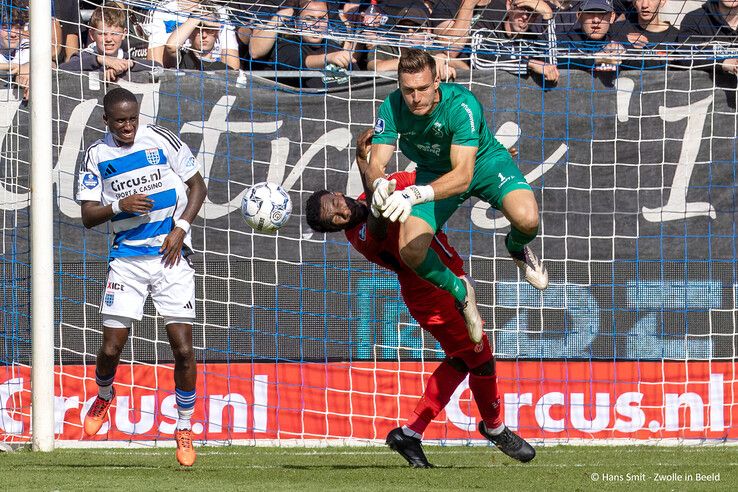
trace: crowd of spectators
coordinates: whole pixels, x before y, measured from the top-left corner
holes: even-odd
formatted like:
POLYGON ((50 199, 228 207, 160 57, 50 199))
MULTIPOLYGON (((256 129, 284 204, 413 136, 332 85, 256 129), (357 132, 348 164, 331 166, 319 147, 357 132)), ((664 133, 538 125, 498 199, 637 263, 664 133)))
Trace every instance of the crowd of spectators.
MULTIPOLYGON (((548 84, 556 84, 561 68, 609 72, 625 69, 655 69, 670 64, 677 66, 714 66, 729 74, 738 74, 738 57, 730 50, 738 47, 738 0, 677 1, 667 0, 356 0, 347 2, 302 0, 168 0, 152 1, 52 0, 53 62, 63 71, 96 71, 108 82, 156 67, 197 70, 277 70, 291 73, 289 81, 306 88, 347 82, 351 70, 394 71, 404 48, 424 47, 436 57, 442 79, 453 79, 459 69, 500 70, 539 77, 548 84), (296 77, 296 70, 310 70, 313 76, 296 77), (678 26, 673 23, 674 15, 664 15, 666 11, 680 13, 678 26), (83 23, 81 13, 92 9, 90 20, 83 23), (680 56, 663 57, 681 46, 680 56), (691 57, 684 55, 686 48, 703 56, 691 57)), ((19 85, 27 85, 30 38, 28 34, 28 0, 3 0, 0 46, 0 73, 14 78, 19 85)))

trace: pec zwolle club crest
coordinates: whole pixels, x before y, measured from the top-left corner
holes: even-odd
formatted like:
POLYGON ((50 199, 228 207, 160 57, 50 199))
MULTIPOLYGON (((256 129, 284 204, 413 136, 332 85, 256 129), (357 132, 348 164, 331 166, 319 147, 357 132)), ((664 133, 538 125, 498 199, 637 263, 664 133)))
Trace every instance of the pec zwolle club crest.
POLYGON ((158 165, 160 161, 160 157, 159 150, 154 148, 150 148, 152 149, 146 149, 146 156, 149 163, 149 164, 154 165, 158 165))
POLYGON ((114 294, 112 293, 106 293, 104 297, 104 299, 105 305, 111 307, 114 302, 114 294))

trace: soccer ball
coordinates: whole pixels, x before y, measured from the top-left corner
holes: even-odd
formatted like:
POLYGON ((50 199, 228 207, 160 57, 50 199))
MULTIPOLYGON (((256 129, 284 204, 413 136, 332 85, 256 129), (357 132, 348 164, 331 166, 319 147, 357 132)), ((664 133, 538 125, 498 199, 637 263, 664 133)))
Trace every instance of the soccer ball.
POLYGON ((285 224, 291 215, 292 203, 289 194, 279 185, 269 182, 261 182, 255 184, 247 190, 242 199, 241 212, 246 222, 254 229, 261 232, 274 232, 285 224))

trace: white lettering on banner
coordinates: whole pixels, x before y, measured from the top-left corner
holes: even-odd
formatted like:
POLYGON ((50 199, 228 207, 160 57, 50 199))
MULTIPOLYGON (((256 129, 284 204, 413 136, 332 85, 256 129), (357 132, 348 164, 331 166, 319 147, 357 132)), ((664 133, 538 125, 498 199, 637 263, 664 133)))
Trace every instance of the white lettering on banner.
POLYGON ((344 150, 351 144, 352 138, 350 131, 346 128, 337 128, 326 133, 313 143, 302 155, 288 176, 281 185, 287 190, 293 187, 312 158, 325 149, 330 146, 340 151, 344 150))
POLYGON ((522 406, 532 406, 532 393, 525 393, 521 394, 515 393, 506 393, 504 396, 504 418, 505 424, 511 429, 516 431, 519 427, 519 411, 522 406))
POLYGON ((248 432, 248 405, 245 398, 241 395, 236 393, 230 393, 226 395, 211 395, 209 399, 209 417, 208 432, 218 433, 223 431, 222 421, 223 419, 223 412, 230 406, 233 410, 233 417, 230 429, 234 432, 248 432))
POLYGON ((91 115, 97 104, 97 99, 89 99, 78 104, 71 113, 62 145, 58 155, 58 160, 53 171, 53 176, 57 184, 57 195, 58 205, 61 213, 72 218, 78 218, 82 216, 79 204, 75 200, 75 191, 74 187, 76 164, 79 160, 80 150, 83 140, 84 132, 91 115))
MULTIPOLYGON (((560 432, 572 427, 582 432, 595 433, 603 431, 609 427, 611 420, 610 393, 595 393, 593 402, 591 396, 586 402, 584 393, 572 393, 567 395, 560 392, 551 392, 541 395, 534 407, 532 392, 527 393, 503 393, 504 421, 509 428, 516 431, 520 425, 520 410, 524 407, 533 407, 537 425, 543 430, 551 432, 560 432), (565 418, 557 419, 552 416, 552 407, 570 407, 561 414, 569 417, 571 426, 567 425, 565 418), (585 411, 595 417, 591 420, 585 417, 585 411)), ((666 393, 664 399, 664 422, 663 429, 667 431, 680 431, 680 417, 685 420, 687 413, 679 411, 683 407, 689 409, 689 431, 705 431, 704 419, 705 409, 702 397, 695 392, 680 394, 666 393)), ((639 392, 625 392, 615 398, 613 430, 624 433, 631 433, 646 428, 652 432, 659 432, 662 428, 662 423, 654 420, 646 424, 646 416, 641 404, 645 394, 639 392)), ((710 375, 708 398, 710 425, 709 430, 713 432, 721 432, 725 430, 724 413, 726 407, 724 397, 724 374, 718 373, 710 375)), ((473 431, 476 427, 475 419, 461 410, 460 396, 469 388, 466 379, 453 394, 446 408, 447 418, 452 425, 464 431, 473 431)), ((686 421, 682 420, 682 425, 686 425, 686 421)))
POLYGON ((551 408, 555 406, 565 406, 565 397, 564 393, 558 392, 552 392, 550 393, 544 393, 535 405, 535 418, 539 427, 545 431, 554 432, 560 432, 565 430, 566 424, 564 419, 555 419, 551 414, 551 408))
MULTIPOLYGON (((708 110, 715 97, 711 96, 686 106, 659 108, 661 118, 667 122, 687 121, 680 154, 666 204, 657 208, 642 207, 643 218, 651 222, 669 221, 699 216, 717 217, 714 207, 708 202, 687 202, 687 192, 698 154, 708 110)), ((282 119, 269 122, 234 121, 228 117, 236 101, 236 95, 224 95, 215 103, 207 120, 185 122, 180 133, 201 134, 203 138, 198 154, 206 181, 210 178, 216 152, 222 133, 257 134, 273 134, 283 125, 282 119)), ((75 170, 82 149, 84 132, 98 103, 98 99, 88 99, 81 102, 72 110, 54 170, 58 196, 57 201, 61 213, 70 218, 79 218, 81 214, 74 197, 75 170)), ((330 131, 317 139, 301 156, 282 185, 290 188, 299 178, 311 159, 330 146, 342 152, 351 144, 352 136, 347 128, 339 128, 330 131)), ((120 86, 142 95, 140 124, 155 123, 159 108, 159 83, 143 84, 120 80, 120 86)), ((30 191, 16 186, 11 176, 0 182, 0 210, 19 210, 29 207, 30 191)), ((278 183, 282 181, 285 174, 290 147, 290 139, 279 137, 271 141, 271 154, 267 179, 278 183)), ((229 185, 243 188, 225 203, 213 203, 208 197, 198 215, 209 220, 219 218, 239 209, 243 192, 251 184, 231 181, 229 185)), ((13 129, 13 122, 22 102, 8 92, 0 102, 0 146, 13 129)), ((506 218, 491 219, 487 217, 489 204, 480 201, 472 208, 471 221, 479 229, 498 229, 510 225, 506 218)), ((531 183, 545 174, 567 153, 568 147, 562 143, 545 161, 526 175, 526 180, 531 183)), ((628 120, 627 107, 633 89, 630 79, 618 80, 618 121, 624 122, 628 120)), ((520 129, 514 122, 505 122, 495 135, 508 148, 518 141, 520 129)), ((352 164, 349 179, 349 188, 361 191, 356 166, 352 164)), ((430 152, 436 152, 434 148, 426 148, 430 152)))
MULTIPOLYGON (((97 104, 97 99, 90 99, 82 102, 75 107, 70 116, 63 143, 59 153, 58 160, 53 170, 53 175, 57 185, 58 205, 61 213, 71 218, 80 218, 81 214, 79 206, 74 199, 75 194, 74 185, 76 161, 77 163, 84 132, 90 116, 97 104)), ((30 200, 30 191, 23 193, 15 193, 8 191, 0 182, 0 208, 6 210, 15 210, 27 207, 30 200)), ((20 101, 13 102, 0 102, 0 146, 1 146, 18 109, 20 101)))
POLYGON ((80 402, 80 398, 77 396, 66 397, 60 396, 55 396, 54 401, 54 409, 55 433, 60 434, 64 432, 65 416, 68 410, 79 408, 80 402))
POLYGON ((616 99, 617 113, 617 117, 619 122, 623 123, 629 121, 629 108, 630 102, 635 85, 635 80, 625 77, 618 77, 615 82, 615 86, 617 93, 616 99))
POLYGON ((253 392, 254 403, 253 408, 254 432, 267 432, 267 419, 268 386, 268 375, 254 375, 253 392))
MULTIPOLYGON (((0 208, 4 210, 19 210, 28 207, 30 202, 30 192, 18 193, 10 190, 18 185, 11 184, 13 179, 6 176, 0 183, 0 208), (6 184, 10 185, 11 189, 6 188, 6 184)), ((11 128, 17 111, 21 104, 21 100, 12 99, 12 91, 4 91, 3 96, 8 96, 8 99, 0 101, 0 148, 5 148, 3 146, 5 139, 11 128)))
MULTIPOLYGON (((0 430, 2 430, 7 434, 22 434, 24 430, 24 425, 22 421, 14 419, 12 414, 8 411, 10 399, 15 398, 15 394, 24 390, 23 386, 24 382, 23 378, 14 378, 7 381, 0 385, 0 430)), ((30 392, 28 397, 30 398, 30 392)))
POLYGON ((710 374, 709 390, 710 422, 710 431, 722 431, 725 429, 724 420, 724 398, 723 375, 721 372, 716 374, 710 374))
POLYGON ((682 146, 667 202, 664 206, 656 208, 642 207, 643 218, 650 222, 662 222, 685 219, 690 217, 705 216, 715 219, 716 215, 715 208, 708 202, 687 202, 687 196, 690 180, 700 148, 704 126, 708 110, 713 101, 713 95, 686 106, 672 107, 659 106, 660 117, 667 122, 676 122, 686 118, 687 122, 682 141, 682 146))
POLYGON ((617 399, 615 405, 615 413, 625 417, 629 417, 630 420, 624 420, 620 418, 616 418, 614 425, 614 430, 625 433, 634 432, 642 428, 645 423, 646 419, 644 411, 641 409, 640 404, 643 398, 643 394, 639 392, 627 392, 620 395, 617 399))
MULTIPOLYGON (((282 120, 267 122, 234 122, 227 117, 235 101, 236 96, 223 96, 214 106, 207 120, 185 122, 180 133, 203 134, 203 139, 197 156, 202 163, 204 178, 209 180, 221 133, 274 134, 283 124, 282 120)), ((74 185, 76 167, 83 140, 83 133, 98 102, 95 98, 79 103, 70 114, 69 123, 54 171, 54 177, 57 185, 59 212, 71 218, 81 218, 80 208, 74 199, 75 194, 74 185)), ((339 128, 330 131, 319 138, 302 155, 282 185, 288 188, 295 184, 310 161, 329 146, 341 151, 350 145, 352 138, 348 128, 339 128)), ((144 84, 126 83, 125 87, 137 94, 143 94, 141 105, 141 125, 154 122, 159 101, 158 84, 144 84)), ((272 153, 269 165, 268 180, 280 183, 285 172, 289 150, 289 139, 281 137, 272 142, 272 153)), ((240 203, 243 193, 249 184, 243 183, 243 190, 227 203, 217 204, 207 198, 198 215, 206 219, 220 218, 240 208, 240 203)), ((29 206, 30 192, 16 193, 6 188, 4 184, 0 182, 0 210, 17 210, 29 206)), ((0 101, 0 146, 11 128, 21 100, 0 101)), ((122 192, 121 197, 130 193, 122 192)))
MULTIPOLYGON (((157 418, 156 404, 157 394, 145 394, 132 401, 131 396, 119 395, 115 401, 115 429, 130 435, 142 435, 153 431, 157 418), (135 414, 137 421, 132 420, 135 414)), ((223 416, 229 407, 233 409, 233 417, 229 426, 229 431, 241 433, 249 431, 248 414, 248 403, 244 395, 237 393, 232 393, 225 395, 209 395, 205 404, 209 432, 223 432, 223 416)), ((24 388, 24 378, 14 378, 0 384, 0 433, 19 435, 24 433, 24 422, 15 415, 13 401, 19 399, 16 394, 26 390, 30 401, 30 391, 24 388)), ((267 432, 268 390, 268 375, 255 375, 253 385, 253 432, 267 432)), ((176 397, 172 394, 162 399, 158 415, 158 431, 163 434, 171 435, 175 432, 178 415, 176 408, 176 397)), ((70 423, 65 417, 69 410, 79 409, 81 396, 56 396, 54 409, 55 433, 62 434, 66 423, 70 423)), ((92 396, 82 405, 79 422, 83 422, 96 397, 92 396)), ((110 421, 106 421, 97 435, 104 435, 110 431, 110 421)), ((202 427, 195 423, 193 430, 197 433, 202 433, 202 427)))
POLYGON ((571 415, 571 422, 574 428, 584 432, 596 433, 604 430, 608 426, 610 419, 610 395, 607 393, 595 393, 594 410, 595 417, 591 420, 587 419, 585 415, 585 408, 589 408, 591 414, 592 410, 593 402, 589 401, 585 402, 584 393, 573 393, 570 395, 571 415))
POLYGON ((159 431, 164 434, 168 434, 173 435, 176 429, 176 422, 178 418, 178 412, 176 406, 176 394, 172 394, 163 399, 161 406, 161 415, 171 420, 171 422, 168 422, 162 419, 159 425, 159 431))
MULTIPOLYGON (((550 392, 538 395, 534 406, 534 393, 503 393, 505 423, 513 430, 520 429, 522 409, 529 416, 532 409, 538 427, 549 432, 560 432, 568 428, 594 434, 609 428, 613 418, 612 430, 626 434, 646 429, 654 433, 661 431, 675 432, 687 428, 694 433, 706 431, 705 417, 709 418, 709 432, 725 432, 724 412, 732 407, 725 403, 724 373, 711 373, 707 389, 703 380, 698 383, 708 401, 706 409, 702 395, 694 392, 666 393, 663 397, 663 410, 659 410, 661 390, 654 390, 651 394, 657 401, 643 402, 644 393, 635 391, 617 395, 601 392, 588 396, 584 393, 550 392), (645 409, 664 417, 664 423, 654 420, 647 423, 645 409)), ((224 416, 231 408, 233 416, 227 429, 237 433, 249 432, 248 407, 252 406, 253 432, 267 432, 268 390, 268 375, 254 375, 251 406, 243 394, 208 395, 202 405, 208 432, 217 433, 224 431, 224 416)), ((158 413, 156 407, 157 395, 151 392, 132 399, 129 395, 120 395, 116 398, 114 424, 116 429, 130 435, 142 435, 151 432, 158 423, 159 434, 172 435, 176 426, 177 413, 174 394, 162 398, 158 413), (133 422, 133 413, 139 418, 133 422)), ((22 378, 13 378, 0 383, 0 432, 11 435, 23 435, 29 415, 20 415, 16 408, 21 406, 20 392, 25 392, 30 399, 30 391, 24 387, 27 381, 22 378)), ((470 433, 476 429, 476 418, 469 413, 474 404, 470 400, 468 379, 465 379, 452 396, 446 408, 447 421, 459 429, 470 433)), ((95 399, 94 395, 82 404, 79 421, 64 420, 68 412, 79 408, 82 395, 55 396, 55 433, 62 434, 66 423, 78 425, 83 420, 95 399)), ((103 435, 112 429, 107 421, 98 434, 103 435)), ((202 433, 203 427, 198 424, 194 427, 196 433, 202 433)), ((663 384, 674 383, 666 380, 663 384)))
POLYGON ((679 429, 679 410, 684 405, 689 409, 690 419, 689 429, 693 431, 700 431, 704 429, 704 423, 703 410, 704 406, 702 398, 698 394, 691 392, 681 394, 667 393, 665 396, 665 400, 664 404, 665 408, 665 422, 664 427, 666 431, 673 431, 679 429))
POLYGON ((130 435, 143 434, 148 433, 154 427, 155 405, 155 394, 141 396, 140 402, 134 402, 135 407, 131 407, 131 397, 120 395, 116 397, 115 423, 118 430, 130 435), (138 414, 140 417, 137 422, 132 421, 132 414, 138 414))
MULTIPOLYGON (((181 133, 199 133, 204 136, 197 156, 203 167, 204 178, 208 183, 221 134, 226 133, 261 134, 269 134, 277 132, 283 124, 282 119, 271 122, 238 122, 228 119, 228 115, 236 100, 236 96, 223 96, 214 106, 207 121, 187 121, 181 129, 181 133)), ((286 189, 292 188, 312 159, 328 147, 333 147, 340 151, 345 149, 350 145, 352 137, 348 129, 340 128, 330 131, 319 138, 303 153, 286 179, 282 180, 285 172, 289 149, 289 139, 281 137, 272 142, 272 153, 269 165, 268 180, 279 183, 286 189)), ((207 219, 219 218, 239 209, 242 196, 249 184, 244 183, 241 191, 227 203, 217 204, 206 198, 198 216, 207 219)))
POLYGON ((283 181, 289 152, 290 143, 288 138, 284 137, 280 137, 271 141, 271 158, 267 177, 267 181, 275 183, 280 183, 283 181))
MULTIPOLYGON (((282 120, 277 120, 270 122, 254 122, 250 121, 240 122, 229 120, 228 116, 236 100, 236 96, 228 95, 220 98, 213 107, 207 120, 201 121, 188 121, 182 126, 181 134, 202 134, 202 141, 197 156, 203 167, 203 176, 207 184, 211 176, 211 171, 221 135, 225 133, 256 134, 268 134, 275 133, 282 125, 282 120)), ((240 208, 240 203, 244 192, 248 185, 244 183, 242 192, 225 204, 215 204, 207 197, 200 211, 199 216, 205 219, 213 219, 222 217, 240 208)))

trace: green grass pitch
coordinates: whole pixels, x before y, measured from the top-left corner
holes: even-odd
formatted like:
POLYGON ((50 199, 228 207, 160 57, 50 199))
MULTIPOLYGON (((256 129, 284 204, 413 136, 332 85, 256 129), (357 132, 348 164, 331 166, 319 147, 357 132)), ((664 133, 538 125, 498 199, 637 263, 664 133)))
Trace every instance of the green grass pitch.
POLYGON ((482 489, 489 490, 738 490, 738 447, 713 445, 676 447, 629 446, 603 447, 547 446, 538 448, 537 458, 527 465, 514 462, 493 448, 452 446, 448 447, 425 446, 428 457, 438 468, 427 470, 410 469, 398 455, 384 447, 276 448, 234 446, 230 447, 199 447, 196 465, 190 469, 182 469, 176 462, 173 448, 121 449, 64 449, 46 454, 22 450, 11 453, 0 453, 0 482, 3 490, 125 490, 137 492, 152 490, 288 490, 292 491, 363 490, 413 491, 482 489))

